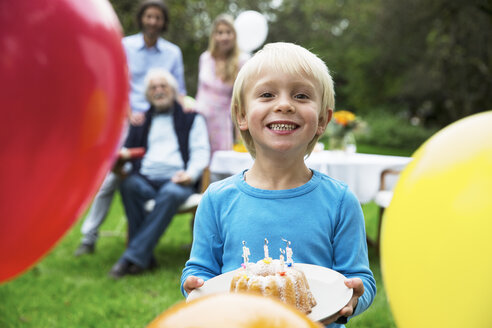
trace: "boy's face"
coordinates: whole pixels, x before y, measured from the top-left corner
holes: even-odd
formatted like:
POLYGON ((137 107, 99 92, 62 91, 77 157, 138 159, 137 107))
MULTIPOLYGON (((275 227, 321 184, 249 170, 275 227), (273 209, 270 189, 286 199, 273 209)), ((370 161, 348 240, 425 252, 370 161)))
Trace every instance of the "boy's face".
POLYGON ((255 145, 257 155, 262 153, 267 154, 274 152, 298 152, 304 154, 310 141, 317 135, 322 134, 326 126, 326 122, 321 124, 319 117, 321 102, 321 93, 317 82, 304 76, 280 72, 269 69, 264 69, 257 76, 253 76, 244 86, 243 91, 244 107, 246 111, 246 116, 238 116, 238 124, 241 131, 249 130, 255 145))

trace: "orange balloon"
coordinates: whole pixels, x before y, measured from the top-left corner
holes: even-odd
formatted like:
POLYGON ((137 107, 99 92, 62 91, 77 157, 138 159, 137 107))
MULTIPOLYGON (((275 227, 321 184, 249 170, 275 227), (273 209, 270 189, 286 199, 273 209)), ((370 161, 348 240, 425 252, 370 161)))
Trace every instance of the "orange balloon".
POLYGON ((183 301, 164 312, 151 322, 148 328, 232 328, 236 327, 245 328, 317 328, 324 327, 319 323, 313 322, 305 315, 295 308, 274 299, 252 294, 230 293, 223 293, 206 296, 196 299, 187 303, 183 301))

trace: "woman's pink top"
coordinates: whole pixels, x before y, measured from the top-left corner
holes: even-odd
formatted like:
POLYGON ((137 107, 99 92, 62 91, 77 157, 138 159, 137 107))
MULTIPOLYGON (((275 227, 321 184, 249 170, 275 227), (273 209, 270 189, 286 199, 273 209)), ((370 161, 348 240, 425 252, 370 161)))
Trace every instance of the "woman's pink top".
MULTIPOLYGON (((210 52, 207 51, 201 54, 199 61, 199 70, 198 85, 196 97, 196 105, 195 110, 202 114, 206 119, 211 150, 212 153, 218 150, 231 150, 234 142, 233 126, 230 109, 233 84, 224 83, 216 74, 215 69, 215 59, 211 56, 210 52)), ((241 54, 239 60, 239 66, 242 67, 249 57, 247 54, 241 54)))

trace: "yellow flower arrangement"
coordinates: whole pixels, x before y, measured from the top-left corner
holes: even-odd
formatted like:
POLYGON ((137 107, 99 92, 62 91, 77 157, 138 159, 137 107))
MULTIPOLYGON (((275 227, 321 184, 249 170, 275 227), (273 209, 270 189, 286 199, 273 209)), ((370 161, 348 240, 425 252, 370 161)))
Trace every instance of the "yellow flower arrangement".
POLYGON ((237 152, 248 152, 248 150, 246 148, 240 135, 238 133, 238 136, 233 145, 233 150, 237 152))
POLYGON ((363 121, 351 111, 343 110, 333 112, 333 118, 327 128, 322 140, 328 143, 330 149, 336 149, 347 150, 347 145, 350 144, 355 147, 355 140, 354 133, 363 130, 365 126, 365 122, 363 121))
POLYGON ((346 127, 356 120, 356 116, 352 112, 344 110, 334 112, 333 116, 334 122, 341 125, 344 127, 346 127))
POLYGON ((240 143, 235 143, 233 146, 233 150, 237 152, 248 152, 246 148, 242 142, 238 142, 240 143))

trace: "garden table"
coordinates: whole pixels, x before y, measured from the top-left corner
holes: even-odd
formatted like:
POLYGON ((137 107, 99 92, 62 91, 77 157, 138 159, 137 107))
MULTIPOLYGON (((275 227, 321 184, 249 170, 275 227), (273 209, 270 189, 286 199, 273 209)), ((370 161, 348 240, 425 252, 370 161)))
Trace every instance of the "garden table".
MULTIPOLYGON (((312 153, 305 161, 308 167, 326 174, 335 179, 345 182, 354 193, 362 204, 372 201, 378 192, 380 184, 380 176, 383 170, 390 168, 402 170, 411 160, 411 157, 394 156, 374 154, 352 153, 340 151, 332 151, 325 150, 312 153)), ((219 176, 226 176, 238 173, 251 167, 253 160, 249 153, 238 152, 234 151, 216 151, 212 157, 210 168, 210 173, 219 176)))

